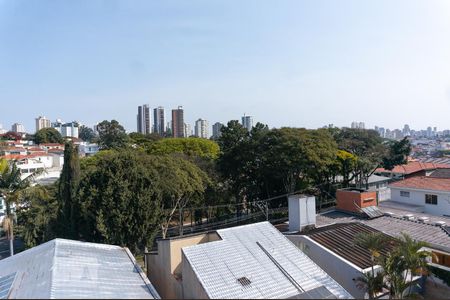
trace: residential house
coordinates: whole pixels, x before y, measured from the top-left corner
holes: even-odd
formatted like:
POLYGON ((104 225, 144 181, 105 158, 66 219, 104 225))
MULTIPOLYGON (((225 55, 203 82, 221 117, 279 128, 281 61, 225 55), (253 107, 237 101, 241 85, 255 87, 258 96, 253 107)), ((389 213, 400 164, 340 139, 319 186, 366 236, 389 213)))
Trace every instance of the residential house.
POLYGON ((123 299, 160 299, 159 295, 142 270, 129 250, 118 246, 90 243, 61 239, 55 239, 22 252, 13 256, 0 260, 0 299, 30 298, 57 299, 93 298, 104 299, 108 298, 123 299))

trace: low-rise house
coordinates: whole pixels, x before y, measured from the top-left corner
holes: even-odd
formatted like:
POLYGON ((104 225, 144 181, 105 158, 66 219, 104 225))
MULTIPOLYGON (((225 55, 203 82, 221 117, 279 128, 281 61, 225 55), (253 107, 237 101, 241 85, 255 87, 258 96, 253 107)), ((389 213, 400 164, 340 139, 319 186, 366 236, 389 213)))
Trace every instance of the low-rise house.
POLYGON ((435 170, 441 168, 449 168, 449 165, 416 161, 409 161, 407 164, 395 166, 392 170, 388 170, 383 168, 376 169, 375 174, 378 175, 388 177, 395 179, 403 179, 418 176, 426 176, 435 170))
MULTIPOLYGON (((358 289, 356 279, 365 273, 370 271, 369 264, 370 256, 369 252, 353 244, 355 237, 358 233, 380 232, 392 238, 399 238, 404 232, 416 240, 426 242, 434 256, 429 262, 430 265, 445 271, 450 271, 450 222, 450 218, 434 216, 402 209, 402 204, 391 201, 380 202, 377 207, 373 202, 373 192, 345 190, 337 193, 338 201, 336 209, 312 216, 303 213, 312 209, 301 209, 297 212, 290 209, 289 214, 289 223, 276 226, 279 230, 285 233, 287 237, 324 270, 356 298, 364 298, 365 291, 358 289), (373 205, 361 207, 365 200, 373 205)), ((302 201, 306 206, 315 207, 314 197, 299 197, 295 195, 290 197, 289 202, 291 208, 291 201, 302 201)), ((441 286, 444 291, 450 292, 449 287, 441 286)), ((389 245, 383 250, 385 253, 391 249, 389 245)), ((376 266, 375 271, 381 270, 381 266, 376 266)), ((418 276, 408 280, 419 280, 418 276)))
POLYGON ((227 299, 293 298, 297 299, 352 298, 349 293, 268 222, 263 222, 225 229, 199 235, 162 240, 158 241, 158 252, 147 256, 147 261, 150 279, 154 282, 163 298, 208 299, 227 299))
POLYGON ((127 298, 152 299, 159 299, 158 293, 145 275, 128 249, 117 246, 91 243, 60 239, 55 239, 7 258, 0 260, 0 299, 31 298, 57 299, 94 298, 104 299, 108 298, 123 299, 127 298))
POLYGON ((392 183, 389 186, 391 190, 391 200, 397 202, 418 207, 419 211, 428 213, 434 215, 438 215, 450 216, 450 178, 446 178, 427 176, 422 176, 418 177, 414 177, 392 183))
POLYGON ((79 146, 79 151, 81 156, 90 156, 95 154, 99 152, 99 148, 98 144, 94 143, 82 142, 79 146))

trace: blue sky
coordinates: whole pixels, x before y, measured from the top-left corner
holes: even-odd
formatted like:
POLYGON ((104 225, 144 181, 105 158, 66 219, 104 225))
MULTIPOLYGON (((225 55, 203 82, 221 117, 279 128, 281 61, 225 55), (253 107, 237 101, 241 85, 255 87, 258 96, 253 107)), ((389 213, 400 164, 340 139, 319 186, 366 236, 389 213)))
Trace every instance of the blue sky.
POLYGON ((245 113, 272 127, 291 126, 314 128, 332 123, 338 126, 348 126, 353 121, 365 121, 368 126, 402 127, 406 122, 414 128, 436 126, 441 129, 450 127, 450 1, 443 0, 367 1, 249 1, 184 1, 117 1, 111 0, 53 1, 0 0, 0 123, 7 129, 15 122, 22 122, 28 131, 34 131, 34 118, 43 114, 51 119, 78 120, 88 125, 107 119, 116 119, 132 132, 136 130, 137 105, 164 106, 169 120, 170 109, 183 105, 187 122, 192 123, 198 118, 205 118, 211 123, 239 118, 245 113))

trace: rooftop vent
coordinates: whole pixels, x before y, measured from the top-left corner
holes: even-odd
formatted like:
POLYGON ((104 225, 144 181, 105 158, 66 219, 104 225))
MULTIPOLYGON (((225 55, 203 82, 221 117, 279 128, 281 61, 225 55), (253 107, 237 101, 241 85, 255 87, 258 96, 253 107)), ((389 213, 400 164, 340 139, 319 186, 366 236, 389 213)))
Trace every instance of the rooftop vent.
POLYGON ((434 222, 435 227, 436 226, 440 226, 441 227, 446 225, 446 222, 442 221, 438 221, 434 222))
POLYGON ((405 214, 403 217, 404 219, 409 220, 414 220, 414 215, 410 214, 405 214))
POLYGON ((250 285, 251 283, 251 281, 246 277, 240 277, 242 278, 238 278, 237 280, 241 285, 245 287, 250 285))
POLYGON ((427 223, 429 221, 429 217, 423 216, 424 217, 420 217, 419 216, 418 221, 422 223, 427 223))

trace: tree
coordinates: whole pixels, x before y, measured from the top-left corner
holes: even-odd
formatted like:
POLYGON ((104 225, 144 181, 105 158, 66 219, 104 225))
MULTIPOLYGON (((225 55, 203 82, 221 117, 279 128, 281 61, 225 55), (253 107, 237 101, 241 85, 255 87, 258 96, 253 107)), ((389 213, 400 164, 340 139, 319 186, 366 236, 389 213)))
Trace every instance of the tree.
POLYGON ((20 193, 26 189, 30 186, 31 181, 38 172, 32 174, 26 178, 22 179, 21 176, 20 170, 17 166, 15 161, 6 162, 6 160, 0 159, 0 192, 6 204, 6 215, 3 221, 3 227, 5 231, 10 242, 10 249, 11 257, 14 253, 13 246, 14 234, 13 232, 14 218, 13 214, 11 210, 11 205, 15 202, 17 202, 20 197, 20 193))
POLYGON ((204 199, 203 195, 210 182, 208 176, 201 170, 189 161, 176 157, 165 156, 158 159, 159 163, 155 166, 162 179, 160 182, 160 187, 163 196, 161 209, 166 212, 163 215, 161 224, 162 236, 164 238, 166 237, 168 228, 172 221, 175 212, 184 208, 189 205, 189 203, 202 201, 204 199))
POLYGON ((339 167, 339 172, 343 177, 343 183, 344 187, 348 187, 351 181, 354 177, 354 174, 352 177, 352 175, 357 163, 357 157, 353 154, 344 150, 338 150, 337 155, 337 159, 339 167))
POLYGON ((388 151, 387 155, 383 159, 383 167, 388 170, 392 170, 396 165, 407 164, 407 158, 411 151, 411 145, 408 139, 406 137, 399 141, 389 141, 387 145, 388 147, 388 151))
POLYGON ((65 141, 61 135, 56 129, 52 128, 44 128, 35 133, 35 141, 37 144, 52 143, 57 143, 61 144, 65 141))
POLYGON ((99 134, 99 145, 101 149, 118 149, 126 147, 129 140, 128 136, 126 133, 124 128, 120 125, 118 121, 114 120, 110 121, 105 120, 100 123, 97 126, 99 134))
POLYGON ((406 269, 406 265, 401 252, 397 249, 395 249, 391 252, 387 254, 389 255, 380 258, 380 264, 384 271, 385 280, 388 284, 390 294, 390 298, 399 299, 403 298, 403 293, 407 286, 406 281, 405 283, 404 273, 406 269))
POLYGON ((57 210, 57 203, 53 186, 48 187, 40 186, 36 186, 28 189, 23 192, 18 206, 16 211, 18 223, 17 230, 17 235, 21 236, 23 239, 27 248, 31 248, 56 237, 54 229, 57 210))
POLYGON ((348 128, 343 128, 342 130, 336 131, 334 133, 339 149, 352 154, 356 159, 354 162, 354 167, 351 178, 354 179, 359 186, 368 188, 368 180, 378 167, 384 167, 391 170, 396 165, 406 163, 406 159, 412 149, 407 138, 397 142, 384 142, 375 130, 354 129, 348 128))
POLYGON ((79 218, 79 205, 77 195, 80 178, 80 166, 78 154, 78 146, 74 147, 72 142, 66 142, 64 153, 64 165, 59 179, 58 196, 58 223, 60 231, 60 235, 75 239, 77 238, 77 225, 79 218))
MULTIPOLYGON (((428 267, 427 258, 432 256, 432 252, 428 251, 422 249, 428 246, 428 244, 424 242, 414 240, 408 235, 403 232, 399 240, 400 244, 398 250, 401 254, 404 261, 404 265, 406 270, 405 281, 405 286, 408 278, 408 273, 411 277, 414 275, 421 275, 429 273, 428 267)), ((409 289, 408 294, 411 294, 412 286, 409 282, 409 289)))
POLYGON ((2 139, 7 140, 20 140, 22 139, 22 135, 18 133, 10 131, 6 132, 6 133, 2 135, 2 139))
POLYGON ((218 157, 220 149, 217 143, 213 141, 205 139, 192 137, 194 138, 171 138, 161 139, 155 142, 150 144, 147 151, 149 154, 162 155, 173 154, 175 153, 184 154, 191 157, 194 156, 203 158, 208 159, 215 159, 218 157))
POLYGON ((355 244, 369 251, 371 258, 371 272, 366 273, 362 278, 358 278, 358 281, 366 288, 369 295, 369 299, 374 299, 377 292, 381 291, 382 287, 383 279, 383 275, 380 271, 377 275, 374 271, 374 267, 376 260, 380 257, 380 253, 386 244, 387 240, 383 233, 379 233, 362 233, 357 235, 354 241, 355 244))
POLYGON ((79 127, 79 138, 86 142, 92 142, 96 135, 93 129, 90 128, 86 126, 83 125, 79 127))

